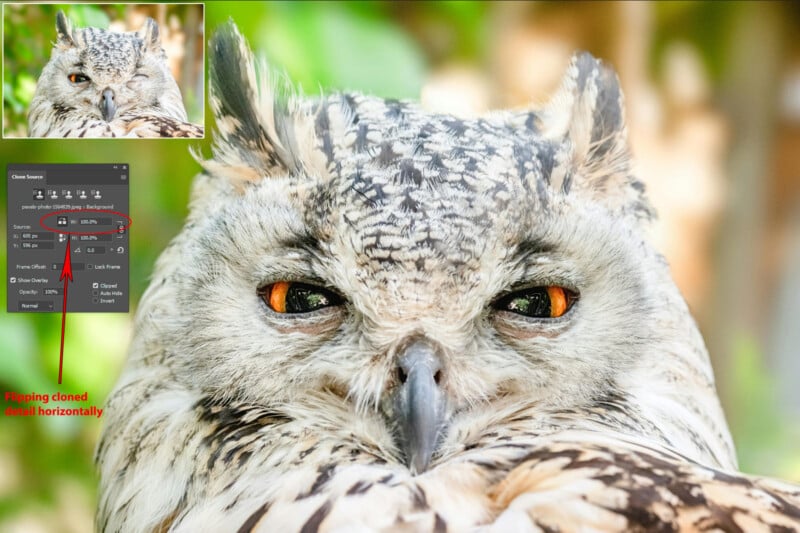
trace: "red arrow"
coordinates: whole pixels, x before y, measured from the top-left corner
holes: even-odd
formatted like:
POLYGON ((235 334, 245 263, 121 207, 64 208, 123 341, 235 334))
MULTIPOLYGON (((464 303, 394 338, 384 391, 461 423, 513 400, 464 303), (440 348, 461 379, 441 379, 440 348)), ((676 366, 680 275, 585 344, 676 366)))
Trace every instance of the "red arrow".
POLYGON ((68 283, 73 281, 70 246, 71 236, 68 235, 66 247, 65 257, 59 281, 64 280, 64 292, 62 310, 61 339, 60 346, 59 368, 58 377, 58 384, 62 383, 63 356, 64 350, 65 324, 67 309, 67 305, 68 283))

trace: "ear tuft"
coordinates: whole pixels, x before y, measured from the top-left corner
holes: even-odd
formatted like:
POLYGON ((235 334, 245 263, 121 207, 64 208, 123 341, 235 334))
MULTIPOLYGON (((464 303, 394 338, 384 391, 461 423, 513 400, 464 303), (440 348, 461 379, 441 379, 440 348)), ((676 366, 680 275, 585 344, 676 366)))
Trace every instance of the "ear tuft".
POLYGON ((147 17, 143 26, 137 33, 143 42, 143 47, 148 50, 155 52, 160 52, 162 49, 158 24, 154 19, 147 17))
POLYGON ((75 44, 73 37, 71 20, 70 21, 63 11, 59 10, 56 15, 57 44, 64 47, 74 46, 75 44))
POLYGON ((313 147, 313 124, 310 117, 299 110, 287 83, 276 84, 265 62, 257 63, 246 41, 232 22, 228 22, 216 32, 210 43, 210 104, 215 115, 216 129, 213 160, 202 162, 208 171, 218 173, 223 166, 228 169, 227 176, 234 180, 238 179, 230 173, 240 176, 239 182, 253 181, 262 177, 285 176, 308 171, 304 158, 313 147))
POLYGON ((646 197, 643 184, 632 175, 630 156, 624 118, 624 99, 616 73, 588 53, 583 52, 574 55, 563 79, 560 89, 541 113, 540 117, 543 135, 559 144, 568 146, 570 153, 569 171, 572 186, 581 190, 602 203, 623 214, 632 214, 638 219, 650 219, 655 215, 646 197))

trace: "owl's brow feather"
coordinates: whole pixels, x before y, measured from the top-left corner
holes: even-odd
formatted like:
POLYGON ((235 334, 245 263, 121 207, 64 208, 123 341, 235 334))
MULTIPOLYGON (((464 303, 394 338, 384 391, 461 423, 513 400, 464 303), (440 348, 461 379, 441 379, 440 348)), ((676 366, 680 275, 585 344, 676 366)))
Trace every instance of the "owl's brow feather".
POLYGON ((517 245, 510 259, 513 261, 521 261, 526 259, 531 256, 542 254, 551 253, 556 250, 556 246, 542 239, 532 238, 527 238, 517 245))
POLYGON ((276 243, 277 248, 300 250, 313 256, 317 256, 323 253, 323 249, 320 245, 320 241, 318 237, 308 232, 303 232, 301 233, 294 233, 285 237, 280 238, 276 243))

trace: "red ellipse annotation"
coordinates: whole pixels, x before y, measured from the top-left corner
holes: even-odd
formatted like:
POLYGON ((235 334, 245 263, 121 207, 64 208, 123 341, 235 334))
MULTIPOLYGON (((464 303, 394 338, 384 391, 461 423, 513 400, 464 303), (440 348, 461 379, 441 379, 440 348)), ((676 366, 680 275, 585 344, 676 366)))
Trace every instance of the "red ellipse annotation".
POLYGON ((67 213, 76 213, 87 212, 111 214, 123 218, 127 220, 127 225, 120 229, 127 230, 132 224, 132 219, 127 215, 116 211, 100 209, 85 208, 83 209, 60 210, 48 213, 41 217, 39 221, 40 225, 46 230, 58 233, 70 235, 93 235, 114 234, 121 230, 118 228, 101 231, 70 231, 65 228, 53 228, 46 225, 45 220, 53 216, 61 215, 67 213))

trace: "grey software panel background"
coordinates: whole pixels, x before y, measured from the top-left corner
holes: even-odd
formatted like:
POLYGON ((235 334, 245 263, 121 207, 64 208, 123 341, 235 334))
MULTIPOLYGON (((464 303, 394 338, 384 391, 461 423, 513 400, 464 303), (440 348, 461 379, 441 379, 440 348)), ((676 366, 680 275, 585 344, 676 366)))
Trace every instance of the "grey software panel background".
POLYGON ((7 169, 7 308, 8 312, 62 312, 64 281, 59 281, 69 235, 74 282, 69 284, 67 312, 129 312, 129 236, 126 217, 102 211, 114 211, 128 216, 129 208, 129 167, 128 163, 106 164, 32 164, 8 164, 7 169), (66 211, 57 215, 42 217, 59 211, 66 211))

